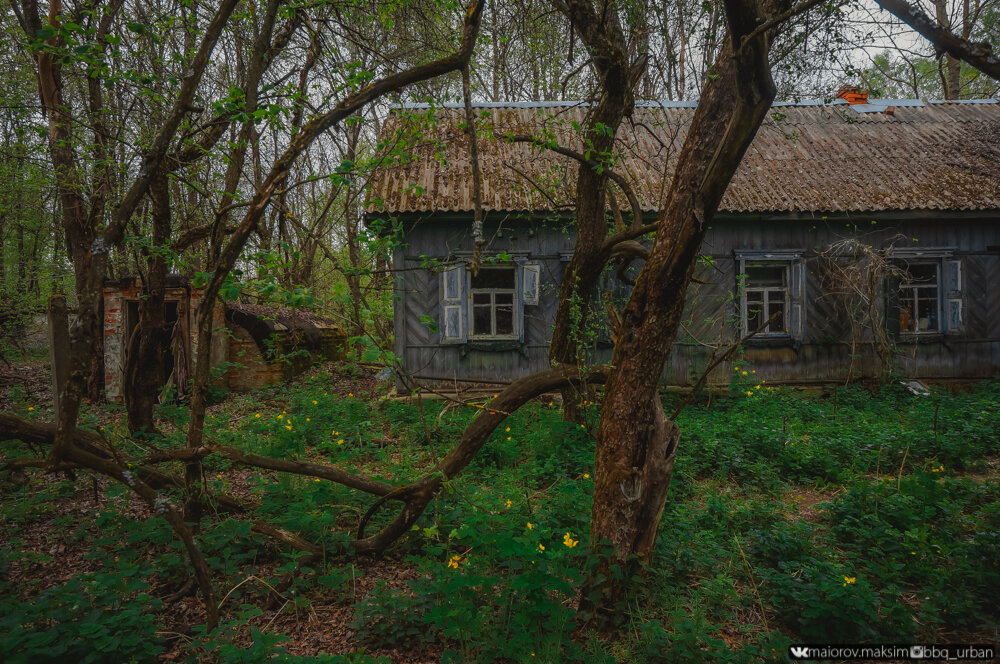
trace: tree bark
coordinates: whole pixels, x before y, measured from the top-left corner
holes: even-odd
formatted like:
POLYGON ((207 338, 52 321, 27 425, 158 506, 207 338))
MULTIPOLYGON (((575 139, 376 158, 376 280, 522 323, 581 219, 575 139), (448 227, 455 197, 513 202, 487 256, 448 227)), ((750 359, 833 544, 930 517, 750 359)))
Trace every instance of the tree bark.
MULTIPOLYGON (((953 100, 960 99, 960 84, 961 60, 948 53, 944 53, 944 76, 943 95, 946 100, 953 100)), ((938 24, 945 30, 951 32, 952 24, 948 11, 947 0, 934 0, 935 13, 938 24)))
MULTIPOLYGON (((726 5, 730 33, 708 79, 686 137, 652 249, 623 312, 610 375, 605 392, 597 444, 591 542, 597 552, 610 543, 614 554, 605 558, 586 584, 581 605, 582 617, 603 628, 613 624, 629 584, 610 582, 611 567, 620 566, 627 581, 637 571, 637 561, 651 560, 679 438, 678 428, 664 416, 657 388, 659 378, 677 332, 692 271, 710 221, 735 170, 776 95, 768 64, 769 36, 763 32, 743 43, 743 38, 767 18, 752 0, 730 0, 726 5)), ((781 11, 782 0, 767 3, 770 17, 781 11)))
MULTIPOLYGON (((415 83, 458 70, 470 60, 479 29, 483 0, 473 0, 467 9, 460 46, 456 52, 442 58, 382 78, 347 96, 331 110, 310 120, 294 135, 285 151, 277 158, 250 202, 247 211, 212 265, 212 276, 205 288, 198 308, 197 319, 199 341, 194 366, 189 426, 186 437, 187 449, 192 450, 201 446, 204 434, 204 425, 208 380, 210 372, 210 351, 213 329, 213 310, 223 281, 233 268, 251 233, 257 228, 280 184, 284 182, 294 163, 318 136, 381 97, 415 83)), ((194 509, 185 508, 185 517, 197 517, 197 493, 188 497, 194 509)), ((186 467, 189 474, 200 473, 200 464, 194 462, 186 467)), ((198 491, 198 482, 191 481, 191 491, 198 491)))
POLYGON ((152 239, 153 246, 149 255, 143 297, 139 303, 139 320, 135 337, 131 340, 125 370, 123 398, 127 412, 130 430, 134 434, 142 433, 151 434, 156 433, 153 415, 159 392, 169 371, 166 362, 171 335, 165 323, 165 300, 167 263, 163 249, 169 244, 172 228, 168 176, 161 168, 151 180, 150 193, 153 230, 152 239))
POLYGON ((996 80, 1000 82, 1000 55, 995 53, 992 45, 986 42, 980 43, 972 42, 953 33, 935 22, 920 8, 910 4, 907 0, 875 0, 880 7, 895 15, 928 40, 937 48, 971 65, 996 80))
MULTIPOLYGON (((591 295, 596 287, 607 258, 603 248, 608 231, 606 195, 610 165, 600 170, 582 162, 578 164, 576 216, 577 237, 573 255, 564 271, 560 287, 560 305, 557 310, 549 351, 549 360, 554 364, 582 364, 580 337, 590 315, 591 295)), ((625 41, 615 7, 598 12, 589 0, 553 0, 553 4, 568 17, 577 33, 593 54, 593 62, 601 82, 601 97, 588 116, 583 129, 583 137, 589 149, 599 161, 602 155, 613 151, 617 132, 624 118, 631 114, 633 106, 632 79, 627 57, 625 41)), ((581 403, 587 393, 574 386, 563 390, 563 417, 570 421, 582 421, 581 403)))

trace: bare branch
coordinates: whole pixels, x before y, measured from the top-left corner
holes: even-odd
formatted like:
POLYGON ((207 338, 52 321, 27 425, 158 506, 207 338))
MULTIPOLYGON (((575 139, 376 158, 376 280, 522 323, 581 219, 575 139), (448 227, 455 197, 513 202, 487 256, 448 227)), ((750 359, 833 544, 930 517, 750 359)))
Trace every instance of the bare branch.
POLYGON ((880 7, 896 16, 932 43, 937 49, 966 62, 994 79, 1000 81, 1000 57, 994 54, 992 45, 986 42, 976 43, 959 37, 933 20, 921 9, 912 5, 905 0, 875 0, 880 7))

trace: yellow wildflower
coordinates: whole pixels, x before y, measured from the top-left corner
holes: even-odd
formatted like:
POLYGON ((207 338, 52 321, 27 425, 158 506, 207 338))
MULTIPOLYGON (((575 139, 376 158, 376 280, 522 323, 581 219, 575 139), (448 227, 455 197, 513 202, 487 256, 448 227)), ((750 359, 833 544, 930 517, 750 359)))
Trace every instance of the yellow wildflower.
POLYGON ((533 528, 533 524, 530 522, 528 522, 527 521, 526 526, 528 530, 532 530, 533 528))
POLYGON ((507 441, 511 441, 513 439, 509 436, 505 439, 507 439, 507 441))
POLYGON ((565 533, 563 542, 566 547, 571 548, 575 547, 578 543, 578 540, 572 539, 571 535, 568 531, 567 533, 565 533))
POLYGON ((507 501, 506 499, 506 506, 507 508, 511 508, 512 506, 512 501, 508 499, 507 501))
POLYGON ((748 372, 744 370, 744 371, 741 372, 741 375, 745 375, 744 376, 748 374, 748 372))
POLYGON ((761 387, 761 385, 757 385, 756 387, 755 385, 755 390, 759 390, 761 387))
POLYGON ((550 401, 548 404, 549 407, 550 405, 550 407, 554 405, 553 402, 550 401))
POLYGON ((584 473, 583 476, 584 479, 589 479, 590 477, 589 473, 584 473))
POLYGON ((350 397, 354 397, 354 394, 349 392, 348 395, 350 397))
POLYGON ((342 439, 338 439, 337 444, 338 445, 342 445, 344 443, 344 439, 340 438, 342 439))
POLYGON ((506 432, 510 432, 510 430, 511 430, 509 426, 507 427, 506 428, 506 432))
POLYGON ((292 426, 291 425, 287 425, 284 427, 288 430, 292 430, 292 426))
POLYGON ((843 586, 846 586, 845 587, 850 584, 854 584, 856 581, 856 577, 851 577, 845 576, 843 577, 844 581, 843 586))
POLYGON ((315 400, 313 400, 312 403, 313 405, 317 405, 318 402, 315 400))
POLYGON ((34 407, 32 406, 30 406, 26 409, 29 411, 33 411, 34 409, 34 407))
POLYGON ((745 393, 749 396, 752 396, 753 392, 749 390, 745 393))
POLYGON ((308 423, 309 421, 310 423, 311 419, 307 417, 306 420, 308 423))
POLYGON ((314 478, 314 482, 321 482, 321 479, 319 478, 314 478))
POLYGON ((462 558, 457 555, 453 555, 449 560, 447 564, 448 568, 458 568, 462 558))
POLYGON ((753 370, 750 372, 754 374, 757 372, 754 370, 753 370))
POLYGON ((260 413, 257 413, 253 416, 258 419, 261 417, 260 413))
POLYGON ((540 551, 544 551, 545 549, 544 545, 540 543, 539 542, 538 548, 540 551))

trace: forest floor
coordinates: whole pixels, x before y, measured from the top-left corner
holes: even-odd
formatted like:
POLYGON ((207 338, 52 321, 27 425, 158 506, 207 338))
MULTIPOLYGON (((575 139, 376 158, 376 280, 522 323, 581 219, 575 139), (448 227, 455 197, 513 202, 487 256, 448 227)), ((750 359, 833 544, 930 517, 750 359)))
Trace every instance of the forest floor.
MULTIPOLYGON (((374 662, 649 662, 786 661, 789 643, 998 643, 1000 583, 1000 381, 983 382, 972 393, 919 396, 892 387, 876 394, 841 387, 836 398, 769 387, 747 367, 733 376, 732 396, 688 407, 678 420, 684 435, 654 559, 618 633, 600 638, 576 630, 574 615, 582 580, 593 559, 588 543, 596 405, 582 426, 561 421, 558 403, 542 399, 511 415, 470 466, 431 506, 411 533, 379 559, 334 553, 351 538, 373 499, 327 481, 248 469, 216 457, 206 458, 207 488, 240 499, 260 519, 305 537, 328 551, 320 563, 298 569, 297 554, 251 530, 249 521, 218 515, 205 519, 198 540, 213 572, 225 619, 215 633, 203 634, 203 610, 181 547, 166 524, 120 486, 87 475, 0 473, 0 661, 13 662, 63 661, 374 662), (290 586, 280 582, 297 569, 290 586)), ((343 364, 321 366, 288 383, 250 394, 221 396, 209 411, 207 439, 262 455, 328 462, 399 485, 417 478, 451 447, 478 409, 385 399, 389 387, 368 370, 343 364)), ((0 387, 4 407, 28 418, 51 419, 41 357, 14 368, 31 380, 0 387)), ((82 419, 131 456, 142 453, 126 432, 121 406, 89 403, 82 419)), ((180 444, 188 416, 185 406, 162 405, 158 412, 162 448, 180 444)), ((368 533, 388 522, 398 509, 391 502, 375 514, 368 533)), ((0 461, 32 454, 25 445, 6 443, 0 461)))

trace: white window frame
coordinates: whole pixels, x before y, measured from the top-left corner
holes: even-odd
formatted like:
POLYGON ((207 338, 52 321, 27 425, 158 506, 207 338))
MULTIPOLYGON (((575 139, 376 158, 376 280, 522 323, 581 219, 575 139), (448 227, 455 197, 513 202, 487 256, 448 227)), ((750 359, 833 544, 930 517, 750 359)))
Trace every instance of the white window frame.
POLYGON ((898 316, 902 314, 906 302, 912 302, 914 306, 911 316, 915 329, 911 328, 905 329, 900 325, 899 334, 909 336, 932 335, 942 334, 945 330, 943 317, 941 280, 942 272, 941 260, 918 260, 907 261, 905 269, 912 267, 932 267, 934 271, 934 283, 907 283, 903 281, 899 284, 900 300, 898 316), (919 330, 919 319, 916 315, 918 301, 932 299, 926 295, 921 297, 920 292, 934 289, 934 312, 937 325, 932 329, 919 330))
MULTIPOLYGON (((755 334, 754 339, 780 339, 803 340, 805 336, 805 305, 806 275, 802 249, 783 249, 779 250, 734 250, 738 280, 737 286, 739 295, 738 310, 740 336, 749 335, 748 322, 747 292, 769 291, 773 292, 783 290, 777 286, 756 287, 748 283, 747 267, 779 267, 784 269, 784 281, 782 331, 762 331, 755 334)), ((764 310, 771 301, 770 295, 762 295, 764 310)))
POLYGON ((467 270, 468 288, 468 317, 469 323, 468 340, 507 340, 519 338, 519 317, 520 299, 518 295, 519 282, 517 265, 513 263, 480 267, 480 271, 489 270, 511 270, 514 285, 510 288, 472 288, 472 272, 467 270), (512 321, 510 334, 496 334, 496 311, 498 306, 496 300, 496 294, 509 294, 511 298, 510 302, 512 321), (491 315, 490 334, 477 334, 475 327, 475 311, 477 307, 489 306, 491 315), (476 294, 490 294, 490 305, 476 305, 475 298, 476 294))
POLYGON ((777 331, 773 330, 776 323, 769 324, 766 330, 762 330, 756 333, 756 337, 790 337, 789 327, 790 297, 789 287, 790 277, 789 263, 785 262, 761 261, 747 261, 744 267, 744 282, 741 294, 741 324, 744 335, 753 331, 749 329, 749 312, 748 293, 761 293, 761 322, 767 322, 771 303, 780 300, 782 306, 781 329, 777 331), (779 286, 753 286, 749 281, 748 269, 759 267, 781 268, 783 275, 783 284, 779 286))
MULTIPOLYGON (((956 255, 957 247, 943 246, 945 247, 917 247, 895 248, 890 251, 890 255, 899 267, 905 269, 912 265, 934 265, 937 269, 937 310, 938 330, 904 330, 899 326, 898 334, 902 337, 911 338, 946 334, 951 335, 961 335, 965 332, 964 257, 956 255)), ((887 311, 887 316, 898 317, 902 308, 902 297, 904 289, 909 288, 901 283, 896 291, 900 306, 894 311, 887 311)))

